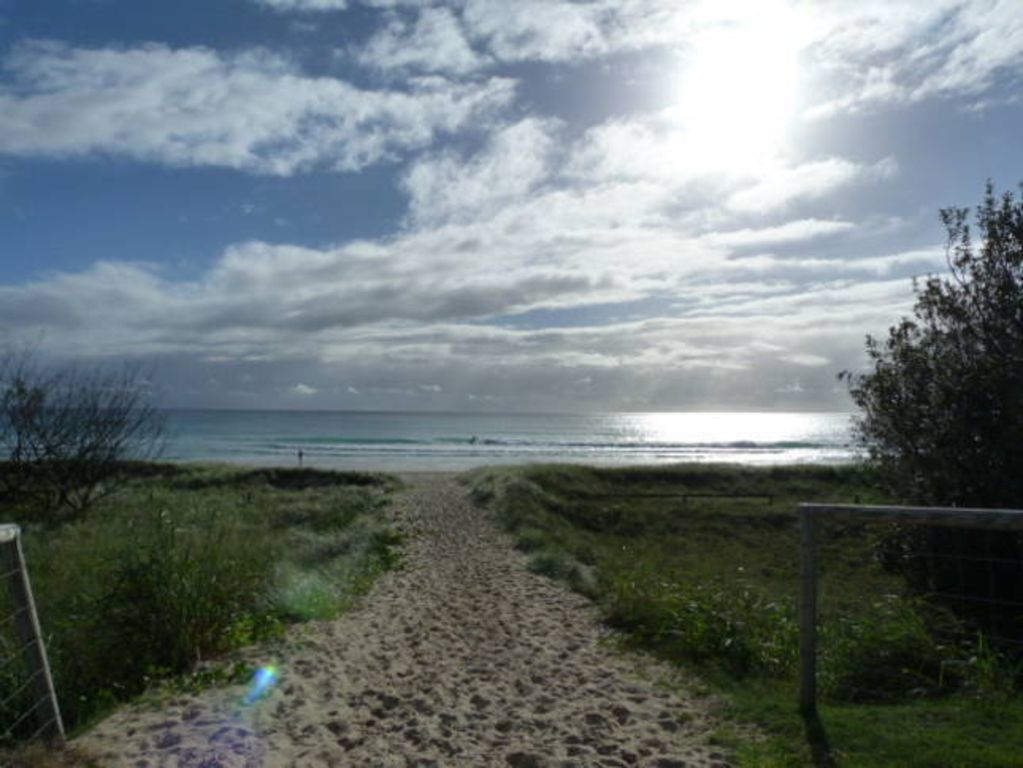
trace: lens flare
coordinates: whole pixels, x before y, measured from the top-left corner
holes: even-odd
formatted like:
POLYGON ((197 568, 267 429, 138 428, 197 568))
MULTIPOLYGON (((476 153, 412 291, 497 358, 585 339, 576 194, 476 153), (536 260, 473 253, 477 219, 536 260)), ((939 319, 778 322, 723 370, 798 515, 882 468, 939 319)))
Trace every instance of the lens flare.
POLYGON ((258 669, 254 674, 251 688, 244 701, 247 705, 255 702, 264 696, 273 686, 277 681, 279 676, 277 667, 273 665, 269 665, 258 669))

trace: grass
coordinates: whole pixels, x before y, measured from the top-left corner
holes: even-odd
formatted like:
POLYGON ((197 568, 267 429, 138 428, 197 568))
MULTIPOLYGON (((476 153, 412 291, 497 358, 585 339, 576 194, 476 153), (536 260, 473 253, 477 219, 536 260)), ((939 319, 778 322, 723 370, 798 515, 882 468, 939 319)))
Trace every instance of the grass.
MULTIPOLYGON (((30 510, 5 510, 4 518, 24 523, 25 552, 63 717, 73 733, 118 703, 173 677, 177 686, 196 687, 239 677, 245 670, 193 672, 199 663, 217 658, 233 649, 277 636, 289 622, 335 617, 354 603, 379 573, 399 565, 398 536, 386 526, 381 511, 398 481, 379 475, 301 470, 252 470, 207 466, 135 466, 131 480, 76 521, 46 527, 30 510)), ((13 668, 0 673, 0 702, 19 684, 23 671, 13 668)))
MULTIPOLYGON (((477 500, 491 504, 529 559, 529 568, 564 581, 597 602, 607 622, 622 630, 628 643, 695 670, 727 699, 731 718, 758 723, 765 737, 754 742, 725 730, 719 736, 747 766, 795 766, 824 762, 825 754, 812 752, 803 721, 796 711, 798 540, 795 509, 799 501, 885 503, 867 471, 855 466, 754 468, 701 465, 650 469, 600 469, 557 465, 480 471, 473 480, 477 500)), ((973 766, 1016 766, 1023 751, 1023 699, 1015 695, 1005 664, 983 641, 979 642, 947 611, 911 596, 902 578, 884 570, 877 554, 883 526, 826 524, 821 553, 821 720, 833 759, 840 765, 973 766)))

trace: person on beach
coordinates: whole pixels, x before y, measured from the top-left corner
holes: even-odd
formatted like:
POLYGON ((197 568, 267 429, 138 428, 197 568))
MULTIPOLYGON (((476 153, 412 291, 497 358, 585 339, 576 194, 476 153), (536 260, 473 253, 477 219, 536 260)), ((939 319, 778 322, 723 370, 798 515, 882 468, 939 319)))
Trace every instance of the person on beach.
POLYGON ((298 466, 302 468, 303 462, 303 458, 304 454, 302 449, 298 449, 297 454, 298 462, 298 466))

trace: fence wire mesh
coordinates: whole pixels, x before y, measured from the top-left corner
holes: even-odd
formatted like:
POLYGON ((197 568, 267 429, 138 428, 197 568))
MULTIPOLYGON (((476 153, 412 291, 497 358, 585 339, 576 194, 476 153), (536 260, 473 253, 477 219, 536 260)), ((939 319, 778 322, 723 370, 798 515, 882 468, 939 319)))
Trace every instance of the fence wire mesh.
POLYGON ((50 740, 63 739, 63 727, 46 657, 44 644, 35 610, 30 584, 20 545, 20 531, 16 525, 0 525, 0 748, 43 738, 50 740))
POLYGON ((813 709, 817 694, 838 701, 892 701, 957 693, 1005 695, 1023 691, 1023 512, 1004 510, 978 517, 971 526, 970 510, 928 510, 916 508, 830 508, 803 504, 804 548, 803 632, 804 636, 803 709, 813 709), (861 572, 852 591, 836 586, 835 571, 851 572, 854 566, 861 572), (812 622, 805 603, 814 599, 812 622), (811 646, 806 645, 808 633, 813 635, 811 646))

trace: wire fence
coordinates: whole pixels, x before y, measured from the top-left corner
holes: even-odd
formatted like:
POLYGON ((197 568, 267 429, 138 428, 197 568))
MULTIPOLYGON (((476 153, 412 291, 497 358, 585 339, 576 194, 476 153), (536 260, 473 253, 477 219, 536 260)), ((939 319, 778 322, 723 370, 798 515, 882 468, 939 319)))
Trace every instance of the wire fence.
POLYGON ((888 700, 960 690, 1014 692, 1023 684, 1023 511, 1011 510, 800 504, 799 509, 801 540, 800 653, 800 708, 806 715, 815 716, 820 688, 848 700, 888 700), (836 572, 852 565, 876 571, 875 580, 858 582, 859 592, 849 595, 834 587, 836 572), (828 666, 842 646, 862 651, 843 655, 853 663, 847 670, 828 666), (865 549, 847 546, 849 541, 871 541, 869 562, 843 563, 843 558, 861 557, 865 549))
POLYGON ((64 730, 32 594, 31 586, 22 550, 20 530, 17 525, 0 525, 0 608, 0 747, 40 739, 59 741, 64 739, 64 730))

